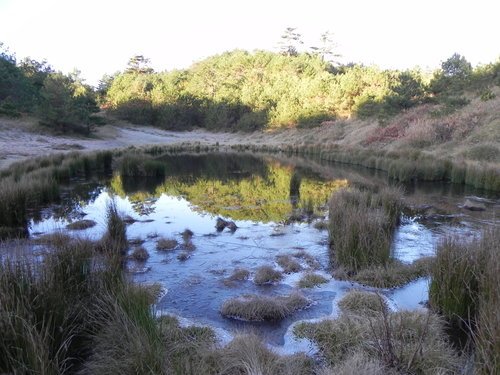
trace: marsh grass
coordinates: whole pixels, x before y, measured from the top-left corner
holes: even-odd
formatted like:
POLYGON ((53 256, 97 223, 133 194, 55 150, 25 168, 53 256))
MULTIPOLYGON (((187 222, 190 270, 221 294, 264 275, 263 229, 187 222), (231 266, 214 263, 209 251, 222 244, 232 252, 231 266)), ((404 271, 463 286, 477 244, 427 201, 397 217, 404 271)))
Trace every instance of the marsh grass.
POLYGON ((348 280, 357 282, 361 284, 379 288, 392 288, 402 286, 418 278, 430 275, 430 267, 434 260, 434 257, 425 257, 417 260, 410 264, 403 263, 395 259, 391 259, 386 265, 380 266, 372 266, 364 268, 356 273, 351 273, 343 267, 336 268, 333 272, 333 276, 340 280, 348 280))
POLYGON ((312 302, 297 291, 287 296, 273 296, 245 295, 241 297, 232 298, 224 302, 221 308, 221 314, 227 317, 250 321, 279 321, 292 314, 296 311, 307 307, 312 302))
POLYGON ((246 269, 240 268, 236 268, 229 277, 225 278, 223 283, 227 286, 232 286, 236 282, 248 280, 250 276, 250 272, 246 269))
POLYGON ((309 272, 304 275, 301 278, 298 283, 298 287, 301 288, 312 288, 321 284, 328 283, 329 281, 328 279, 321 275, 315 273, 309 272))
POLYGON ((126 230, 126 225, 118 211, 115 201, 108 202, 106 209, 106 231, 101 241, 101 245, 103 250, 111 253, 112 256, 117 259, 121 259, 125 254, 128 246, 126 230))
POLYGON ((329 225, 330 245, 330 256, 332 264, 343 267, 351 273, 356 273, 362 269, 373 266, 382 266, 388 264, 390 257, 390 248, 394 230, 399 221, 400 214, 402 209, 401 196, 399 189, 385 188, 378 192, 362 191, 355 188, 338 190, 332 196, 329 203, 329 211, 330 221, 329 225))
POLYGON ((273 267, 269 266, 260 266, 256 271, 253 280, 255 284, 260 285, 271 284, 280 281, 283 277, 280 271, 275 270, 273 267))
POLYGON ((162 251, 175 249, 178 245, 178 243, 176 239, 170 238, 162 238, 158 240, 156 245, 156 249, 162 251))
POLYGON ((308 266, 311 269, 317 269, 321 268, 321 266, 319 262, 315 257, 308 253, 304 250, 298 250, 292 254, 293 257, 304 260, 304 261, 308 266))
POLYGON ((32 159, 27 161, 13 164, 8 168, 0 172, 0 233, 4 233, 6 238, 9 233, 27 235, 27 215, 28 209, 36 208, 42 205, 57 202, 60 197, 60 185, 70 182, 70 178, 83 177, 87 178, 93 173, 105 173, 111 169, 112 152, 99 152, 94 154, 84 154, 72 153, 64 155, 53 155, 45 157, 32 159))
POLYGON ((244 374, 251 375, 267 374, 271 375, 312 375, 314 372, 314 362, 312 358, 302 353, 285 356, 281 356, 268 349, 260 338, 254 334, 239 334, 224 348, 220 351, 220 375, 244 374))
POLYGON ((476 353, 476 371, 481 374, 495 373, 500 365, 500 353, 498 349, 500 344, 500 319, 498 307, 500 300, 500 291, 498 287, 500 280, 500 256, 498 252, 500 240, 500 230, 496 227, 485 230, 480 237, 468 242, 460 238, 447 238, 438 247, 436 260, 431 273, 432 279, 429 294, 429 301, 431 306, 453 322, 457 322, 469 328, 471 336, 474 340, 476 353))
POLYGON ((348 365, 354 354, 368 359, 376 365, 375 369, 382 367, 386 369, 386 373, 419 373, 423 374, 442 373, 454 373, 462 367, 461 361, 457 354, 451 346, 445 339, 445 322, 434 314, 421 311, 401 311, 392 313, 386 312, 381 312, 377 315, 368 316, 349 313, 342 313, 339 318, 332 320, 325 320, 318 323, 300 323, 293 328, 296 336, 309 338, 318 345, 327 363, 332 366, 348 369, 348 365))
POLYGON ((386 301, 379 294, 360 290, 351 290, 339 301, 338 305, 342 313, 347 314, 355 314, 369 316, 378 316, 384 312, 388 312, 388 307, 386 301))
POLYGON ((139 246, 135 248, 129 256, 130 258, 135 260, 139 262, 144 262, 149 258, 149 254, 147 250, 142 246, 139 246))
POLYGON ((161 177, 165 176, 166 170, 166 165, 150 156, 140 152, 141 151, 133 151, 123 155, 119 161, 119 172, 121 176, 132 177, 161 177))
POLYGON ((279 255, 276 257, 276 261, 279 266, 283 268, 283 272, 288 274, 290 273, 294 273, 302 271, 302 267, 299 262, 289 255, 279 255))

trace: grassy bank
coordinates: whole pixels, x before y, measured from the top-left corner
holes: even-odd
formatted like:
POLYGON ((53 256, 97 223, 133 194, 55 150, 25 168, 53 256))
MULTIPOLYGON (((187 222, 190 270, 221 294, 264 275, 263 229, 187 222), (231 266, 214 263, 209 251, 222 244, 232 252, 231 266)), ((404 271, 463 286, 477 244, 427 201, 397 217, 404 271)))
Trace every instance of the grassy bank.
POLYGON ((389 312, 383 298, 373 293, 354 291, 346 295, 339 303, 341 311, 339 318, 323 320, 317 323, 299 323, 294 329, 296 336, 309 338, 317 344, 327 365, 326 374, 424 374, 457 373, 462 368, 462 362, 450 344, 446 341, 444 332, 445 322, 436 315, 420 311, 411 311, 389 312))
POLYGON ((468 241, 458 238, 447 239, 438 247, 436 261, 432 268, 432 281, 429 293, 431 307, 440 312, 455 325, 460 325, 463 329, 467 330, 475 344, 476 358, 476 369, 478 374, 488 374, 497 373, 500 368, 500 317, 498 308, 500 301, 500 292, 498 288, 500 284, 500 257, 498 252, 500 241, 500 231, 497 227, 484 232, 480 238, 468 241))

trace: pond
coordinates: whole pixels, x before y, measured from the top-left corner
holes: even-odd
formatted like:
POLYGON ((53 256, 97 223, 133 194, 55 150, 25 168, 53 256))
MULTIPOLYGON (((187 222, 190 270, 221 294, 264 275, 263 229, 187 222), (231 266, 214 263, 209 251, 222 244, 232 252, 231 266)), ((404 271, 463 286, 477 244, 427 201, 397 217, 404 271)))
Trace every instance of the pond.
MULTIPOLYGON (((214 327, 222 339, 229 339, 235 332, 256 331, 271 345, 285 352, 308 349, 308 344, 294 339, 290 328, 296 321, 317 319, 337 314, 336 302, 351 288, 374 289, 333 279, 329 273, 328 234, 323 225, 327 219, 327 201, 333 191, 349 185, 385 185, 390 183, 383 173, 305 158, 234 153, 167 155, 160 158, 166 167, 166 178, 127 177, 118 173, 92 181, 76 181, 66 188, 60 203, 33 212, 29 227, 30 236, 34 237, 60 230, 67 231, 76 236, 97 239, 105 232, 105 207, 112 198, 127 220, 127 236, 131 241, 130 252, 140 243, 151 256, 145 261, 128 260, 127 271, 131 278, 138 283, 160 283, 166 291, 155 307, 158 314, 175 314, 186 324, 202 324, 214 327), (313 269, 329 281, 317 287, 300 290, 313 302, 310 306, 277 323, 249 322, 223 317, 220 312, 221 305, 229 298, 250 294, 277 296, 287 294, 298 288, 297 283, 304 274, 313 269), (285 273, 278 283, 257 286, 252 280, 257 268, 266 265, 282 271, 277 261, 281 255, 288 255, 301 264, 298 272, 285 273), (82 230, 69 230, 66 226, 81 219, 94 220, 98 225, 82 230), (156 250, 160 238, 176 239, 178 245, 172 250, 156 250), (216 227, 217 218, 235 222, 237 229, 217 231, 216 227), (250 277, 239 281, 228 281, 235 269, 248 269, 250 277), (182 234, 187 229, 193 232, 192 238, 183 238, 182 234)), ((405 185, 405 200, 409 208, 396 232, 392 250, 394 257, 408 263, 435 253, 436 245, 443 237, 456 233, 473 238, 486 226, 498 224, 497 219, 500 212, 500 199, 494 195, 449 184, 421 184, 405 185), (481 211, 471 211, 462 206, 466 200, 477 202, 481 211)), ((424 308, 428 295, 428 279, 422 278, 400 288, 380 290, 393 310, 424 308)))

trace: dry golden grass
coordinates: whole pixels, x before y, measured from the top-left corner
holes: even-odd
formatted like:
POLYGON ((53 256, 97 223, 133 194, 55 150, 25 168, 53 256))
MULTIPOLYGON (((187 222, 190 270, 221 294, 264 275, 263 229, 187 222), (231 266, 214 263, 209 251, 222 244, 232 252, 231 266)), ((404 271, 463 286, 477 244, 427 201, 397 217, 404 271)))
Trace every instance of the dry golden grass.
POLYGON ((256 271, 253 279, 255 284, 260 285, 271 284, 280 281, 283 277, 281 273, 270 266, 260 266, 256 271))
POLYGON ((328 283, 329 280, 321 275, 315 273, 309 272, 308 272, 299 280, 298 285, 301 288, 312 288, 321 284, 328 283))
MULTIPOLYGON (((462 368, 462 361, 450 344, 446 341, 445 324, 441 318, 434 314, 422 311, 403 311, 392 313, 383 312, 376 316, 365 316, 348 313, 342 313, 340 317, 334 320, 325 320, 318 323, 301 323, 295 326, 295 333, 300 337, 307 337, 318 345, 328 365, 339 367, 347 371, 354 352, 371 360, 376 374, 379 367, 387 368, 387 373, 411 373, 430 374, 455 373, 462 368)), ((362 364, 358 363, 363 369, 362 364)))
POLYGON ((277 262, 279 266, 283 268, 283 272, 288 274, 290 273, 294 273, 302 271, 302 267, 299 262, 298 262, 289 255, 278 255, 276 258, 276 262, 277 262))
POLYGON ((227 286, 231 286, 235 284, 235 282, 248 280, 250 273, 247 269, 240 268, 236 268, 229 277, 225 278, 223 283, 227 286))
POLYGON ((162 238, 158 240, 156 245, 156 249, 162 251, 167 250, 171 250, 175 249, 178 245, 178 244, 177 240, 170 238, 162 238))
POLYGON ((140 262, 144 262, 149 258, 149 254, 147 250, 142 246, 139 246, 135 248, 129 256, 130 258, 140 262))
POLYGON ((243 295, 245 296, 230 299, 224 302, 221 308, 221 314, 225 316, 248 321, 278 321, 292 314, 296 311, 307 307, 311 302, 297 291, 287 296, 275 296, 243 295))

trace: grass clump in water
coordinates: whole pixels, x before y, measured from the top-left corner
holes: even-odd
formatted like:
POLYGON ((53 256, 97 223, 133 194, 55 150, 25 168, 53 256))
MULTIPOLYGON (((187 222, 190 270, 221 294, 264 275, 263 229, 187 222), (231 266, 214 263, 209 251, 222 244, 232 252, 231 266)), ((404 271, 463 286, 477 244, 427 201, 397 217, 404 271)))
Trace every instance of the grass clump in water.
POLYGON ((321 284, 328 283, 329 280, 323 276, 319 274, 308 272, 299 280, 298 285, 301 288, 312 288, 321 284))
POLYGON ((102 248, 106 251, 110 251, 117 256, 124 256, 128 245, 126 231, 126 225, 118 212, 118 210, 114 201, 111 201, 106 208, 106 217, 107 221, 106 226, 107 230, 102 239, 102 248))
POLYGON ((231 286, 236 282, 248 280, 250 273, 247 269, 240 268, 236 268, 229 277, 225 278, 223 283, 227 286, 231 286))
POLYGON ((358 290, 351 290, 339 301, 338 305, 342 313, 351 313, 360 315, 377 316, 389 310, 386 302, 378 293, 369 292, 358 290))
POLYGON ((283 272, 288 274, 290 273, 294 273, 299 272, 303 269, 299 262, 294 259, 289 255, 279 255, 275 258, 279 266, 283 268, 283 272))
POLYGON ((342 267, 337 268, 333 272, 334 277, 341 280, 350 280, 361 284, 379 288, 392 288, 402 286, 418 278, 430 275, 430 268, 435 257, 425 257, 417 260, 410 264, 403 263, 395 259, 391 259, 386 265, 382 265, 367 267, 354 274, 342 267))
POLYGON ((147 250, 142 246, 137 246, 130 255, 130 258, 135 260, 139 262, 144 262, 149 258, 149 254, 147 250))
POLYGON ((329 230, 330 238, 330 254, 332 263, 337 266, 342 266, 351 273, 355 273, 364 268, 376 265, 386 265, 390 258, 390 247, 394 229, 398 223, 402 206, 401 201, 401 194, 398 189, 386 188, 376 193, 351 188, 338 191, 332 197, 329 204, 330 220, 329 230))
POLYGON ((276 321, 281 320, 299 310, 307 307, 311 303, 308 299, 298 292, 285 296, 279 296, 271 297, 267 296, 249 295, 230 299, 224 302, 221 308, 221 314, 228 317, 249 321, 276 321))
POLYGON ((429 271, 428 267, 429 259, 419 260, 410 265, 405 264, 390 257, 390 249, 395 229, 399 222, 402 209, 402 194, 399 189, 391 188, 383 188, 373 192, 351 188, 338 191, 332 197, 330 201, 330 221, 329 225, 330 245, 330 261, 334 267, 334 277, 344 280, 350 280, 377 287, 394 287, 403 285, 419 277, 427 275, 429 271))
POLYGON ((270 266, 262 266, 257 269, 257 270, 254 276, 254 283, 258 285, 272 284, 273 283, 280 281, 283 277, 281 273, 270 266))
POLYGON ((177 240, 170 238, 162 238, 158 240, 156 245, 156 249, 160 251, 171 250, 175 249, 178 245, 178 244, 177 240))
POLYGON ((308 253, 304 250, 298 250, 292 254, 294 258, 302 259, 307 264, 309 268, 314 269, 319 269, 321 266, 317 259, 315 257, 308 253))

